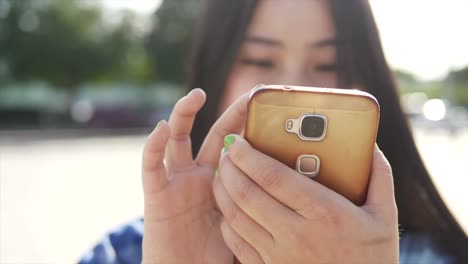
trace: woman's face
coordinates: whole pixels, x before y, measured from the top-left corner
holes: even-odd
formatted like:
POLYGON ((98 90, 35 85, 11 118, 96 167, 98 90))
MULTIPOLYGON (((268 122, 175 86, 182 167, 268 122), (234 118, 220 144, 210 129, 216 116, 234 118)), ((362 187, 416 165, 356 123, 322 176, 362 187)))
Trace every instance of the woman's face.
POLYGON ((327 0, 261 0, 249 27, 232 71, 228 78, 227 85, 221 103, 222 112, 241 95, 258 84, 281 84, 326 87, 337 87, 336 61, 335 28, 331 15, 329 4, 327 0))

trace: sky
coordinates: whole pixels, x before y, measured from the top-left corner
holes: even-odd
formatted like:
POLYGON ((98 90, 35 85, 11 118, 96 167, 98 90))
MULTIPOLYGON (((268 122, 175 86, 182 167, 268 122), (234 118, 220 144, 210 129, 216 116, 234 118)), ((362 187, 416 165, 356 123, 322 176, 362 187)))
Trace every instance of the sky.
POLYGON ((442 78, 450 69, 458 69, 468 65, 468 1, 464 0, 370 0, 380 33, 386 56, 391 66, 412 72, 424 80, 442 78))
MULTIPOLYGON (((468 66, 468 1, 462 0, 369 0, 371 4, 382 41, 385 54, 390 65, 394 68, 404 70, 412 73, 422 80, 431 80, 444 78, 449 71, 459 69, 468 66)), ((160 4, 162 0, 100 0, 104 7, 108 10, 130 9, 142 15, 151 15, 160 4)))

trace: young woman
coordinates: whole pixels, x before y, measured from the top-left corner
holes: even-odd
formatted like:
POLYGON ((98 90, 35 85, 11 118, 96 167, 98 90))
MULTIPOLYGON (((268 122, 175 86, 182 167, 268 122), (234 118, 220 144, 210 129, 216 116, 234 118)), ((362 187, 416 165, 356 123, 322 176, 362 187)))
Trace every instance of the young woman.
MULTIPOLYGON (((398 93, 383 54, 376 27, 367 0, 208 0, 196 34, 188 87, 201 87, 178 101, 168 122, 162 121, 148 139, 143 155, 143 180, 145 199, 143 263, 233 263, 234 256, 244 263, 399 263, 468 263, 466 236, 441 199, 421 161, 399 103, 398 93), (380 102, 381 118, 377 143, 382 152, 376 146, 367 203, 361 207, 354 206, 340 196, 251 148, 240 136, 245 121, 246 93, 260 83, 349 88, 358 88, 373 94, 380 102), (220 154, 225 136, 228 147, 220 154)), ((110 263, 135 263, 140 262, 141 222, 110 235, 109 240, 95 248, 94 254, 83 259, 82 263, 99 262, 100 257, 110 263)))

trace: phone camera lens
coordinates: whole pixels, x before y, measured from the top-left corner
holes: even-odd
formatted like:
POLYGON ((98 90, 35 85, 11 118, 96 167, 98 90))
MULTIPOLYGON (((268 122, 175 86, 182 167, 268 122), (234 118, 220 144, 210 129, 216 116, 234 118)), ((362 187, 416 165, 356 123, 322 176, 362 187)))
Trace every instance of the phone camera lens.
POLYGON ((302 136, 311 139, 319 139, 323 138, 325 132, 326 122, 325 117, 320 115, 308 115, 303 118, 301 123, 301 127, 300 129, 302 136))

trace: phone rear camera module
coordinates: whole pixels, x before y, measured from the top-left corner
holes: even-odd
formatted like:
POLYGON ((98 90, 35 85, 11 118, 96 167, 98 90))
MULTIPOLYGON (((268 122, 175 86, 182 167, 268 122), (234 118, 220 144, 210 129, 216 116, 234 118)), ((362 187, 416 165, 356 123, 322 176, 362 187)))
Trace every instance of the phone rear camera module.
POLYGON ((304 113, 300 118, 294 119, 290 119, 286 120, 285 125, 285 130, 290 133, 296 134, 300 139, 307 141, 320 141, 324 139, 326 134, 327 128, 327 118, 325 115, 317 113, 304 113))
POLYGON ((323 117, 317 116, 305 116, 302 121, 301 126, 301 133, 304 137, 313 138, 318 138, 322 136, 324 131, 325 123, 325 119, 324 121, 323 117))

